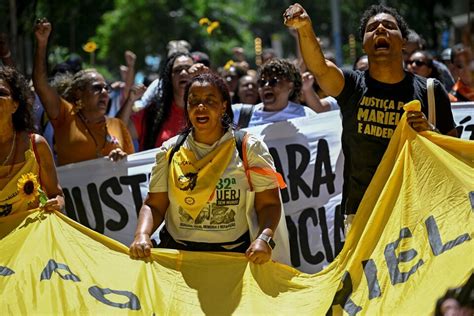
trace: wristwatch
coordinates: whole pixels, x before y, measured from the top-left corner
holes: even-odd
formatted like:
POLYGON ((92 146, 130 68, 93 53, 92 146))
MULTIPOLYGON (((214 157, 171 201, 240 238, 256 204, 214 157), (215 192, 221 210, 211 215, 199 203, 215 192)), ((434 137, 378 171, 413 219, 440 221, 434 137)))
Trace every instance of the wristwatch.
POLYGON ((260 239, 266 242, 270 247, 273 250, 276 244, 275 243, 272 237, 268 235, 262 233, 256 238, 259 239, 260 239))

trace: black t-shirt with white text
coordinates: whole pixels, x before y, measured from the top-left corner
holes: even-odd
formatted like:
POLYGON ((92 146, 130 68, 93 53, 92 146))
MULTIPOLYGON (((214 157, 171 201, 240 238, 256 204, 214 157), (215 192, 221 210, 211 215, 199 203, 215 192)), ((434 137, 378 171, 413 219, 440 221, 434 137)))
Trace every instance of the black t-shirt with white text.
MULTIPOLYGON (((359 204, 380 162, 396 127, 404 112, 403 105, 413 100, 419 100, 422 106, 422 110, 428 118, 427 84, 425 78, 406 72, 403 80, 395 84, 382 83, 370 77, 368 71, 363 72, 349 70, 343 71, 345 80, 344 87, 340 95, 336 97, 341 110, 343 127, 342 138, 342 146, 345 158, 344 169, 344 178, 342 206, 346 214, 355 214, 359 204)), ((439 81, 435 80, 434 88, 436 111, 436 126, 443 135, 455 128, 450 102, 447 92, 439 81)))

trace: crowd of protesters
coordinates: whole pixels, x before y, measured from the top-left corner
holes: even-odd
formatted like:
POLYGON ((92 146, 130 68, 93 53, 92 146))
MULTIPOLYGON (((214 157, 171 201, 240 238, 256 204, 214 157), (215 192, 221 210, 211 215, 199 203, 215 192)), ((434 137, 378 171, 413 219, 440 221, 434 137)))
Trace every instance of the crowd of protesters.
MULTIPOLYGON (((265 145, 252 137, 249 152, 250 164, 271 171, 265 176, 257 176, 255 208, 259 217, 260 234, 255 241, 247 235, 248 223, 239 215, 233 214, 232 220, 242 221, 233 234, 185 233, 174 222, 195 197, 198 208, 193 206, 192 220, 217 207, 208 196, 211 192, 177 166, 188 158, 195 165, 211 152, 217 156, 233 153, 226 162, 237 169, 239 151, 227 149, 237 129, 302 117, 316 116, 321 112, 341 110, 343 128, 342 145, 345 158, 342 208, 346 215, 348 227, 387 147, 391 134, 382 137, 359 132, 367 122, 360 122, 356 114, 364 97, 406 103, 416 98, 422 102, 422 111, 408 112, 408 122, 417 131, 434 131, 453 136, 456 132, 450 102, 474 100, 474 83, 472 77, 472 57, 470 48, 459 44, 444 50, 439 58, 427 51, 422 37, 409 28, 401 15, 394 9, 381 5, 372 6, 363 14, 359 32, 365 55, 355 60, 353 69, 345 69, 331 61, 322 49, 309 15, 302 6, 296 4, 289 7, 283 15, 284 23, 293 30, 301 58, 294 60, 279 58, 271 51, 265 51, 264 64, 252 70, 241 47, 234 49, 235 60, 222 67, 213 67, 205 52, 194 52, 185 40, 170 42, 168 55, 156 79, 144 84, 134 84, 136 55, 131 51, 125 52, 126 65, 121 67, 122 82, 110 84, 96 69, 82 69, 81 63, 71 59, 55 66, 49 75, 47 68, 47 46, 52 24, 46 19, 37 20, 33 31, 36 41, 32 79, 34 89, 26 90, 27 81, 14 67, 14 59, 4 38, 0 38, 0 57, 4 65, 0 68, 0 108, 1 118, 0 139, 0 183, 2 194, 17 189, 9 186, 26 172, 36 175, 46 194, 46 209, 63 210, 64 202, 54 165, 60 166, 103 157, 118 161, 137 151, 160 148, 152 175, 150 189, 141 212, 135 240, 130 249, 135 257, 149 256, 150 235, 166 217, 167 236, 172 248, 199 250, 205 249, 220 250, 236 244, 253 262, 262 263, 269 260, 273 248, 271 241, 280 217, 279 184, 273 161, 265 145), (434 78, 437 122, 427 121, 427 78, 434 78), (185 135, 186 145, 169 159, 166 154, 176 143, 179 135, 185 135), (199 187, 201 191, 195 195, 185 195, 169 185, 199 187), (183 178, 192 183, 179 184, 183 178), (168 205, 173 213, 167 214, 168 205)), ((18 199, 14 201, 1 200, 0 217, 26 209, 18 199)), ((202 168, 221 170, 225 174, 234 172, 221 164, 214 169, 204 164, 202 168)), ((237 185, 244 186, 246 174, 241 173, 237 185)), ((213 186, 222 174, 215 174, 213 183, 206 181, 204 185, 213 186)), ((401 113, 403 108, 384 110, 401 113)), ((395 130, 396 124, 384 128, 395 130)), ((238 212, 245 206, 239 205, 238 212)))

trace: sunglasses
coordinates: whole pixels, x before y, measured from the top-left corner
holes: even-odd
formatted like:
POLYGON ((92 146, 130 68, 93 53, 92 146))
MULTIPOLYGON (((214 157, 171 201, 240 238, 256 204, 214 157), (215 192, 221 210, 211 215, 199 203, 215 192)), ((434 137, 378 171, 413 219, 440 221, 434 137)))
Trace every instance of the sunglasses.
POLYGON ((91 88, 89 89, 95 94, 100 94, 105 89, 106 92, 110 94, 111 88, 109 85, 105 84, 106 85, 100 84, 92 84, 91 88))
POLYGON ((267 85, 271 87, 274 87, 282 80, 276 77, 274 77, 270 79, 265 79, 263 78, 259 79, 258 83, 259 87, 263 87, 267 85))
POLYGON ((184 69, 187 73, 188 71, 191 66, 189 65, 181 65, 183 66, 178 66, 172 69, 172 71, 174 75, 179 75, 184 69))
POLYGON ((418 67, 419 67, 427 65, 426 63, 420 60, 412 60, 408 61, 408 64, 412 65, 413 63, 418 67))

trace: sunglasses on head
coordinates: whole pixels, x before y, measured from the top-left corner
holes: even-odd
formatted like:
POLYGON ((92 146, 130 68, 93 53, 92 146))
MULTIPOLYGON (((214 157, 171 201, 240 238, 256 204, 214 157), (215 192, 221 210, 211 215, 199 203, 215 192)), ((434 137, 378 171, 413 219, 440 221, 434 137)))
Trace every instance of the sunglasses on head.
POLYGON ((106 92, 110 94, 111 88, 109 85, 105 84, 92 84, 91 89, 91 91, 95 94, 99 94, 105 89, 106 92))
POLYGON ((413 63, 418 67, 422 67, 420 66, 428 65, 426 63, 420 60, 411 60, 407 62, 409 63, 408 64, 412 65, 413 63))
POLYGON ((262 78, 258 80, 259 87, 263 87, 267 85, 271 87, 274 87, 282 80, 276 77, 272 77, 274 78, 266 79, 262 78))

